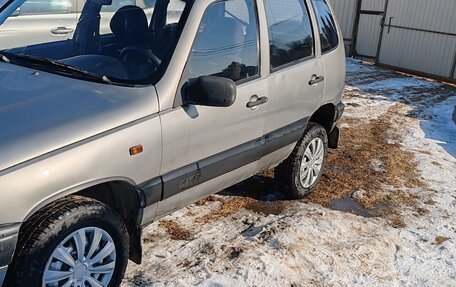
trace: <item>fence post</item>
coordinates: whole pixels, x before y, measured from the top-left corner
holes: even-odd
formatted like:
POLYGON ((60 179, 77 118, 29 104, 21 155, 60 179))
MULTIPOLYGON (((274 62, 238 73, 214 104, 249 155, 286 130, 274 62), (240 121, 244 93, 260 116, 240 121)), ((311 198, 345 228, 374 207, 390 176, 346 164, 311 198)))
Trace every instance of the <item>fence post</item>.
POLYGON ((448 77, 451 79, 452 79, 456 80, 455 71, 456 73, 456 51, 455 49, 455 54, 453 62, 453 64, 450 76, 448 77))
POLYGON ((387 16, 389 0, 385 0, 384 12, 383 17, 381 21, 381 30, 377 48, 376 56, 375 60, 375 64, 378 64, 379 62, 379 58, 381 50, 381 47, 383 39, 384 34, 385 22, 387 16))
POLYGON ((355 19, 353 26, 351 40, 352 38, 352 44, 350 48, 349 56, 356 56, 356 47, 358 32, 359 25, 361 12, 362 6, 362 0, 357 0, 356 4, 355 19))

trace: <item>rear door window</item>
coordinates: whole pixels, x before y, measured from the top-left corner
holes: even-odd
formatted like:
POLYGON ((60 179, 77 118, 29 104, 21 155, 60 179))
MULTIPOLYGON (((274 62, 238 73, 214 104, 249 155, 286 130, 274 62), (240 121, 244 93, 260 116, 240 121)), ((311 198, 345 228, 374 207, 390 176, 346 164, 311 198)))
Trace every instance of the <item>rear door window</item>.
POLYGON ((319 30, 322 53, 328 52, 332 50, 338 46, 339 40, 336 25, 334 19, 332 15, 329 7, 325 0, 312 0, 313 5, 316 15, 318 22, 318 26, 319 30))
POLYGON ((281 66, 301 60, 314 55, 314 51, 312 27, 307 8, 303 0, 264 0, 266 15, 268 26, 270 46, 270 56, 271 66, 273 69, 281 66))

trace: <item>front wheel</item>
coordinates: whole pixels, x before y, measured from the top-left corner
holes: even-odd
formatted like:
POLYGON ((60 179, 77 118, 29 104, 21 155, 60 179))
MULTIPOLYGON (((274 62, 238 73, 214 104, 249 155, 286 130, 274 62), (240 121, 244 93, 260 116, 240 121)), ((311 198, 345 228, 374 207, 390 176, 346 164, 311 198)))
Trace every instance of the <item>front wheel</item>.
POLYGON ((23 287, 28 286, 55 287, 110 287, 119 286, 126 268, 128 257, 128 234, 122 219, 103 203, 88 198, 76 196, 70 196, 52 204, 36 214, 26 222, 22 228, 12 271, 9 275, 8 282, 13 286, 23 287))
POLYGON ((283 185, 284 191, 288 197, 295 199, 301 199, 313 192, 323 173, 328 147, 328 139, 326 131, 321 125, 311 122, 306 129, 303 136, 296 146, 291 155, 281 164, 275 170, 275 176, 283 185))

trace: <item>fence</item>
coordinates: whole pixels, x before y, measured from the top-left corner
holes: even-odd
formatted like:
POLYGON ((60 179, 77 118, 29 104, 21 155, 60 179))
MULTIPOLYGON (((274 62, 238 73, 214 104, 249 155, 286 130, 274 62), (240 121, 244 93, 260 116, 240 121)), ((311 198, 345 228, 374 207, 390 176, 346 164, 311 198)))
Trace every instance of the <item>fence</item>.
POLYGON ((332 0, 344 37, 348 55, 366 57, 374 59, 377 64, 392 67, 397 69, 454 82, 456 82, 456 0, 332 0))

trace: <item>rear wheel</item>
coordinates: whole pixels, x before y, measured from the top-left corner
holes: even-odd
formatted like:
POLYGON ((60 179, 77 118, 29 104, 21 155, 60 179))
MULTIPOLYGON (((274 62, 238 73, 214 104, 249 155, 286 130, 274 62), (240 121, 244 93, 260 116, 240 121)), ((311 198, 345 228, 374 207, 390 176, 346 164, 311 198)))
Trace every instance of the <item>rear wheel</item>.
POLYGON ((126 268, 128 257, 128 234, 125 226, 120 217, 104 204, 95 200, 78 196, 70 196, 52 204, 36 214, 26 222, 22 228, 12 271, 8 276, 8 282, 13 286, 23 287, 28 286, 55 287, 84 287, 119 286, 126 268))
POLYGON ((321 125, 314 123, 310 123, 305 131, 303 136, 296 146, 291 155, 281 164, 275 170, 275 176, 283 185, 284 191, 288 197, 295 199, 301 199, 313 192, 323 173, 328 146, 328 140, 326 131, 321 125))

